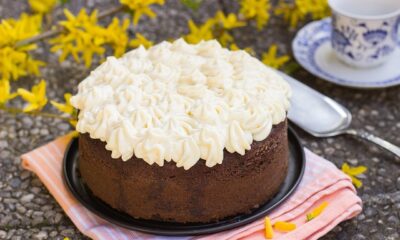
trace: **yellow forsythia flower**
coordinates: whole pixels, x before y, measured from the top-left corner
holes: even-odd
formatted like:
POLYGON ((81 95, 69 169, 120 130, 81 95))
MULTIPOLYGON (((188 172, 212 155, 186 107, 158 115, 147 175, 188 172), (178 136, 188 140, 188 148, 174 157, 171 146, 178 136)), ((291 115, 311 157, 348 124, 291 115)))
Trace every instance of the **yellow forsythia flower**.
POLYGON ((236 43, 232 43, 231 45, 230 43, 230 50, 235 51, 241 50, 237 45, 236 43))
POLYGON ((234 13, 231 13, 226 16, 225 15, 222 11, 218 11, 215 17, 216 21, 220 22, 223 28, 226 29, 231 29, 246 26, 246 22, 242 21, 239 21, 237 17, 234 13))
POLYGON ((250 54, 251 55, 255 55, 255 54, 254 50, 250 47, 248 47, 241 49, 241 48, 236 45, 238 44, 233 43, 231 44, 230 45, 230 50, 234 51, 243 50, 250 54))
POLYGON ((117 58, 118 57, 122 56, 125 52, 128 45, 129 38, 127 32, 130 23, 129 19, 125 19, 123 20, 121 26, 118 18, 114 17, 111 23, 107 28, 106 42, 111 45, 114 50, 114 54, 117 58))
POLYGON ((184 37, 187 42, 190 43, 195 44, 201 41, 202 40, 209 40, 213 39, 212 27, 214 26, 215 22, 213 19, 209 19, 202 25, 198 26, 191 20, 188 21, 188 25, 189 27, 190 33, 184 37))
POLYGON ((320 19, 330 15, 330 9, 328 5, 328 1, 326 0, 295 0, 295 4, 296 6, 299 10, 301 12, 305 15, 309 15, 314 19, 320 19))
MULTIPOLYGON (((79 132, 77 131, 72 131, 68 133, 67 136, 72 137, 70 138, 75 138, 79 137, 79 132)), ((64 240, 71 240, 68 238, 64 238, 64 240)))
POLYGON ((12 99, 16 97, 17 95, 17 93, 11 93, 11 89, 10 84, 8 80, 0 80, 0 106, 1 106, 7 103, 7 101, 12 99))
POLYGON ((65 9, 64 10, 65 15, 68 19, 60 22, 60 25, 64 27, 66 31, 58 36, 50 40, 50 42, 53 46, 50 51, 55 52, 61 50, 62 52, 59 58, 60 62, 64 61, 69 55, 72 55, 76 62, 80 62, 80 56, 82 57, 86 67, 90 67, 92 63, 93 54, 102 55, 105 51, 104 45, 106 42, 106 38, 107 32, 105 28, 97 25, 97 10, 93 11, 91 15, 87 14, 85 9, 82 9, 76 17, 69 10, 65 9))
POLYGON ((70 100, 70 99, 72 95, 69 93, 65 93, 64 95, 65 103, 60 103, 53 101, 50 102, 51 104, 61 112, 69 114, 72 118, 73 117, 69 122, 72 126, 76 126, 77 120, 75 119, 77 113, 75 108, 71 105, 70 100))
MULTIPOLYGON (((31 37, 36 35, 40 33, 42 17, 38 15, 34 15, 32 16, 22 13, 19 19, 5 19, 1 20, 0 25, 0 48, 8 46, 13 48, 17 42, 31 37)), ((28 51, 36 48, 38 46, 35 44, 30 44, 30 45, 19 48, 19 50, 23 50, 28 51)))
POLYGON ((0 69, 1 79, 0 81, 7 81, 11 79, 18 79, 19 77, 27 75, 25 68, 25 64, 27 55, 25 52, 16 51, 16 50, 10 47, 6 47, 4 48, 0 48, 0 69))
POLYGON ((46 65, 44 62, 32 59, 27 52, 14 49, 10 47, 0 48, 0 81, 16 80, 20 77, 25 76, 29 74, 40 75, 39 67, 46 65))
POLYGON ((143 47, 148 48, 152 46, 153 46, 154 43, 146 38, 146 37, 139 33, 136 33, 136 38, 130 41, 129 45, 134 48, 136 48, 142 45, 143 47))
POLYGON ((275 229, 281 232, 288 232, 292 231, 296 229, 296 224, 289 222, 280 221, 276 222, 273 226, 275 229))
POLYGON ((291 28, 293 28, 297 27, 298 23, 303 20, 305 19, 306 15, 302 12, 300 10, 295 4, 289 4, 284 1, 280 1, 278 5, 274 10, 275 15, 281 15, 285 21, 289 23, 291 28))
POLYGON ((129 9, 133 11, 133 21, 134 25, 137 25, 141 16, 146 15, 152 18, 156 17, 156 13, 150 8, 151 5, 156 4, 162 5, 164 4, 164 0, 120 0, 120 3, 127 6, 129 9))
POLYGON ((234 40, 233 36, 226 31, 225 31, 219 36, 218 40, 221 44, 223 46, 227 46, 234 41, 234 40))
POLYGON ((117 18, 113 18, 112 21, 106 28, 98 25, 97 11, 93 11, 89 16, 84 8, 75 17, 69 10, 65 9, 64 12, 67 19, 59 23, 66 31, 49 41, 52 45, 51 52, 62 51, 58 61, 63 62, 70 54, 78 62, 83 59, 86 67, 90 67, 92 63, 92 59, 95 54, 101 56, 104 54, 106 45, 111 46, 114 50, 114 55, 118 57, 122 55, 126 50, 129 39, 127 31, 129 24, 129 20, 125 18, 122 22, 117 18))
POLYGON ((311 212, 306 215, 307 221, 309 221, 320 215, 328 205, 328 202, 324 202, 317 207, 311 212))
POLYGON ((271 7, 269 0, 241 0, 240 3, 240 13, 247 19, 255 19, 257 24, 257 27, 259 30, 263 28, 267 23, 270 17, 270 15, 269 11, 271 7))
POLYGON ((356 176, 361 174, 365 172, 368 168, 365 166, 350 167, 347 163, 344 163, 341 168, 342 171, 351 178, 353 184, 358 188, 362 187, 362 183, 356 176))
POLYGON ((278 48, 276 44, 272 44, 274 45, 271 45, 267 52, 262 54, 262 62, 267 65, 273 68, 279 68, 284 65, 284 64, 290 60, 290 57, 286 55, 285 55, 278 57, 277 54, 278 48))
POLYGON ((64 96, 65 102, 64 104, 53 101, 51 101, 51 104, 55 107, 60 111, 64 113, 66 113, 72 115, 75 111, 74 107, 71 105, 70 100, 70 99, 72 95, 69 93, 65 93, 64 96))
POLYGON ((28 0, 28 2, 33 11, 38 13, 41 14, 45 14, 49 12, 53 9, 56 4, 56 0, 28 0))
POLYGON ((31 16, 26 14, 22 14, 19 19, 7 19, 1 20, 0 27, 0 80, 16 80, 20 77, 30 74, 40 75, 39 67, 44 66, 44 62, 33 59, 27 52, 37 48, 37 44, 30 44, 16 48, 18 47, 15 46, 18 42, 39 34, 41 26, 41 17, 38 15, 31 16))
POLYGON ((17 92, 23 99, 29 103, 23 110, 25 112, 31 112, 36 110, 40 110, 47 104, 46 89, 46 82, 42 79, 38 84, 32 87, 31 91, 22 88, 18 88, 17 92))
POLYGON ((266 217, 265 220, 264 224, 265 230, 265 237, 268 239, 272 239, 274 235, 274 231, 273 231, 271 222, 269 217, 266 217))
POLYGON ((285 21, 289 22, 290 26, 294 29, 298 24, 298 22, 302 21, 308 16, 314 19, 320 19, 326 17, 330 15, 330 10, 326 0, 296 0, 292 3, 288 4, 283 0, 281 0, 277 6, 274 11, 276 15, 282 15, 285 21))

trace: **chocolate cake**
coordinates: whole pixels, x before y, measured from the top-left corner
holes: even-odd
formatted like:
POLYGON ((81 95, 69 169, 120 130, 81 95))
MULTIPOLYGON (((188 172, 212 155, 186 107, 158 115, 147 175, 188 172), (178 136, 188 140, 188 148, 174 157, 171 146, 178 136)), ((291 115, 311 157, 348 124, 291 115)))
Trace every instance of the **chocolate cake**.
POLYGON ((223 164, 210 168, 204 165, 204 161, 200 162, 187 171, 182 168, 177 168, 172 162, 166 163, 163 167, 150 165, 134 157, 126 162, 118 161, 111 159, 110 154, 105 148, 105 144, 99 140, 93 139, 87 134, 81 135, 79 142, 80 155, 79 162, 79 167, 82 177, 93 193, 95 195, 113 207, 134 217, 148 219, 177 222, 207 222, 220 219, 242 213, 246 213, 266 202, 276 194, 286 175, 288 164, 287 122, 282 122, 273 128, 268 138, 259 142, 253 142, 252 149, 242 156, 237 153, 224 152, 223 164))
POLYGON ((192 46, 180 39, 172 43, 163 42, 147 50, 141 47, 128 53, 119 59, 111 57, 80 84, 78 94, 71 99, 71 103, 80 111, 77 129, 80 133, 79 144, 79 168, 82 178, 93 194, 114 208, 135 218, 183 223, 216 221, 231 216, 248 212, 271 199, 278 191, 286 176, 288 165, 288 146, 286 113, 289 105, 290 89, 287 83, 277 74, 243 51, 230 51, 221 47, 216 41, 206 41, 192 46))

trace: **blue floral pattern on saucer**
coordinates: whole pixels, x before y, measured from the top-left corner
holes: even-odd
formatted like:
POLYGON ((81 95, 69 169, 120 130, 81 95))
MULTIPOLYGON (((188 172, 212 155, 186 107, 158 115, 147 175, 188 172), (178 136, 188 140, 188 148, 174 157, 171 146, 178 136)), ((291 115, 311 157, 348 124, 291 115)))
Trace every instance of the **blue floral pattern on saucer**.
MULTIPOLYGON (((400 58, 400 50, 396 48, 394 56, 390 58, 388 62, 381 66, 368 69, 363 69, 351 67, 341 62, 334 56, 331 43, 332 37, 332 44, 337 44, 345 52, 347 46, 352 43, 348 39, 357 37, 357 33, 349 29, 332 30, 331 18, 327 18, 322 20, 309 23, 298 32, 292 43, 293 52, 296 59, 300 65, 313 74, 321 78, 336 84, 358 88, 380 88, 392 86, 400 84, 400 70, 397 63, 400 58)), ((374 44, 381 39, 386 38, 385 33, 373 30, 366 30, 362 37, 366 39, 370 44, 374 44)), ((383 55, 393 50, 382 47, 375 54, 383 55)))

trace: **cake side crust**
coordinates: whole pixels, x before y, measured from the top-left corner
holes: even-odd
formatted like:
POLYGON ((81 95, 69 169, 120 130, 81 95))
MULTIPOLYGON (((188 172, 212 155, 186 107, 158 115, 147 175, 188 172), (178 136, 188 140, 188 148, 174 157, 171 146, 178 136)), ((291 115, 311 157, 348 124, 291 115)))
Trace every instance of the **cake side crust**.
POLYGON ((105 144, 99 140, 90 138, 87 133, 80 136, 79 145, 80 152, 79 167, 83 179, 93 194, 111 206, 136 218, 178 222, 208 222, 222 219, 226 217, 248 212, 269 200, 277 193, 287 174, 288 160, 287 120, 274 126, 269 136, 265 140, 252 143, 251 148, 245 155, 224 151, 224 162, 211 168, 205 166, 205 161, 200 161, 189 170, 180 169, 173 163, 167 162, 161 167, 157 165, 151 165, 134 157, 125 162, 120 159, 113 159, 105 148, 105 144))

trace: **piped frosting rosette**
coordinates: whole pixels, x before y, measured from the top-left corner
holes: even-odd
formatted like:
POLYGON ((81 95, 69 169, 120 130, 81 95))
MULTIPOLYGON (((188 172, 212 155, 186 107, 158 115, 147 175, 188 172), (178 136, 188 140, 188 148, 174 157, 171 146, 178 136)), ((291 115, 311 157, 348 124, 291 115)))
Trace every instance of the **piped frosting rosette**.
POLYGON ((244 51, 231 51, 221 47, 217 41, 204 41, 194 45, 187 44, 184 40, 180 39, 172 43, 164 42, 147 49, 140 47, 127 53, 121 58, 110 57, 79 84, 78 93, 71 98, 72 105, 80 110, 76 129, 81 133, 89 133, 91 138, 106 142, 106 149, 110 151, 112 158, 121 158, 125 161, 135 156, 151 164, 155 163, 162 167, 165 161, 172 161, 187 170, 199 161, 205 161, 206 166, 212 167, 223 162, 224 149, 244 155, 246 150, 250 150, 253 141, 261 141, 267 138, 273 126, 285 120, 291 93, 289 85, 276 73, 264 66, 261 62, 244 51))

